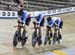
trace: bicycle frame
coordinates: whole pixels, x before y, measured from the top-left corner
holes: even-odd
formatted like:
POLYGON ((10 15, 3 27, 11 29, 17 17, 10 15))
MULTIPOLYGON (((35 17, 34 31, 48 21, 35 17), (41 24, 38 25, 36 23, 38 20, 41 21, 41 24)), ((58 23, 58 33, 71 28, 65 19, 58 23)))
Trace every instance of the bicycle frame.
POLYGON ((41 40, 41 31, 39 25, 34 25, 34 29, 36 30, 33 32, 33 35, 32 35, 32 45, 34 47, 36 45, 37 41, 39 46, 40 46, 42 42, 41 40), (33 40, 35 40, 34 42, 33 40), (39 30, 39 31, 38 30, 39 30), (38 32, 37 32, 38 31, 38 32))
POLYGON ((58 30, 59 32, 59 30, 56 24, 54 27, 54 35, 53 39, 53 43, 54 45, 57 40, 59 45, 60 42, 59 35, 59 34, 58 30))

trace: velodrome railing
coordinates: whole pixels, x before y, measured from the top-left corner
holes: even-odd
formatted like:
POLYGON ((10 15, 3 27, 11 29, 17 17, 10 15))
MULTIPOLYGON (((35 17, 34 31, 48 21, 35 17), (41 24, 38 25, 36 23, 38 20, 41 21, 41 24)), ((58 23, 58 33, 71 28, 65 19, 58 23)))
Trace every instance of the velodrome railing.
MULTIPOLYGON (((24 4, 25 9, 29 10, 27 11, 32 10, 30 11, 39 10, 48 10, 52 9, 61 8, 68 7, 75 6, 75 3, 67 2, 63 2, 57 1, 59 2, 55 1, 43 0, 25 0, 24 2, 25 6, 24 4)), ((17 4, 13 2, 6 2, 2 0, 0 2, 2 4, 1 6, 2 8, 2 5, 8 7, 6 6, 9 5, 13 6, 11 7, 9 7, 9 8, 13 10, 17 10, 16 6, 17 8, 17 4)))
MULTIPOLYGON (((31 14, 31 17, 34 17, 38 15, 36 14, 42 13, 42 15, 47 16, 52 16, 62 14, 75 12, 75 7, 66 7, 68 8, 63 8, 51 10, 39 11, 33 11, 27 12, 31 14)), ((13 18, 17 18, 18 16, 18 15, 17 11, 4 11, 0 10, 0 18, 9 18, 9 19, 13 18)))

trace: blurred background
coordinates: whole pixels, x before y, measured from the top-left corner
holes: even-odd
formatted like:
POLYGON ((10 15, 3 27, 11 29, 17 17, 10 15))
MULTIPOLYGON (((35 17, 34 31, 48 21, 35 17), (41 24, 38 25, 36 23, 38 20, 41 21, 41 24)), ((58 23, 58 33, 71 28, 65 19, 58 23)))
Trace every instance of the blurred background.
MULTIPOLYGON (((29 10, 27 11, 31 11, 44 10, 50 10, 59 8, 70 7, 75 6, 75 0, 23 0, 24 4, 24 9, 29 10)), ((16 6, 17 8, 17 4, 15 0, 0 0, 0 10, 17 10, 16 6)))

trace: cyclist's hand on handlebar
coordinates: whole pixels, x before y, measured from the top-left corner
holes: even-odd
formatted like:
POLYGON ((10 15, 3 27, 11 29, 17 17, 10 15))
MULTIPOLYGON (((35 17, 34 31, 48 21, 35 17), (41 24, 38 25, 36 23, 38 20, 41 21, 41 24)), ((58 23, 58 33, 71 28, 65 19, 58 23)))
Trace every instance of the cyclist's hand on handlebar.
POLYGON ((25 23, 21 22, 19 23, 23 24, 25 23))
POLYGON ((39 22, 37 22, 37 25, 39 25, 39 22))
POLYGON ((56 29, 59 30, 59 27, 57 25, 56 29))
POLYGON ((46 25, 50 27, 50 25, 48 24, 46 25))
POLYGON ((36 24, 39 25, 39 23, 36 24))

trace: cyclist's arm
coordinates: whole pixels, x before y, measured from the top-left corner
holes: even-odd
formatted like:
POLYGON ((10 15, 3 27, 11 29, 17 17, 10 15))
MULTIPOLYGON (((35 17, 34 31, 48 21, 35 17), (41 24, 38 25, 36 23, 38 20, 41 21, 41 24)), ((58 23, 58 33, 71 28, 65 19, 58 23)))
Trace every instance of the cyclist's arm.
POLYGON ((49 24, 51 28, 53 27, 54 23, 54 21, 52 19, 49 24))
POLYGON ((35 16, 34 20, 36 23, 40 23, 36 20, 36 18, 35 16))
POLYGON ((49 26, 49 24, 47 20, 46 21, 46 25, 49 26))
POLYGON ((60 24, 61 20, 58 20, 57 28, 59 29, 60 24))
POLYGON ((24 18, 23 21, 24 25, 25 24, 27 17, 27 12, 23 12, 22 18, 23 17, 24 18))
POLYGON ((41 15, 40 18, 39 23, 42 21, 43 17, 43 15, 41 15))
POLYGON ((21 22, 22 22, 21 17, 18 16, 18 20, 21 22))
POLYGON ((60 17, 56 17, 59 18, 57 20, 58 24, 57 22, 57 27, 61 26, 60 25, 61 19, 60 17))

